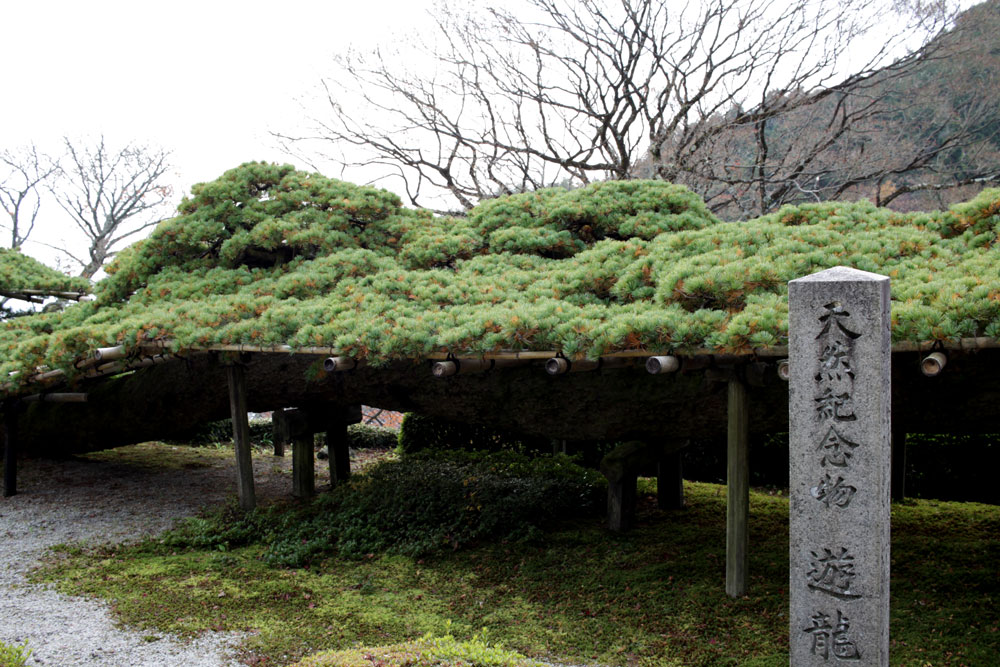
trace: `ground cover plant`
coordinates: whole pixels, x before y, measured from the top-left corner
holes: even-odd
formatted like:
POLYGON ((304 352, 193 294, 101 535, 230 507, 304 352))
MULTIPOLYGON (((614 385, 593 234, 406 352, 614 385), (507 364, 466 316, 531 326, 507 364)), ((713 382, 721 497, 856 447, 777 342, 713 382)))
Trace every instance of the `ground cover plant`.
MULTIPOLYGON (((637 529, 621 536, 604 531, 602 512, 553 524, 543 537, 495 534, 458 545, 443 543, 417 557, 394 550, 389 541, 381 549, 340 555, 333 547, 313 553, 300 568, 273 559, 272 538, 284 533, 294 543, 305 508, 295 505, 271 507, 263 537, 233 540, 232 514, 208 515, 167 536, 124 547, 61 550, 37 577, 71 593, 97 595, 110 601, 121 620, 156 632, 250 631, 242 650, 247 664, 288 665, 315 654, 309 665, 346 664, 359 657, 363 665, 466 664, 461 662, 405 662, 428 657, 415 646, 424 638, 452 638, 470 651, 500 648, 534 658, 577 664, 636 665, 787 665, 788 500, 782 493, 755 491, 751 494, 750 588, 747 596, 732 601, 724 592, 725 532, 725 489, 715 484, 687 483, 687 508, 669 512, 654 510, 652 480, 642 480, 637 529)), ((1000 653, 999 507, 975 504, 916 500, 893 506, 892 583, 892 665, 986 665, 1000 653)), ((432 477, 421 493, 432 501, 444 484, 432 477)), ((387 503, 399 501, 387 490, 377 494, 387 503)))
POLYGON ((26 643, 13 645, 0 641, 0 666, 5 667, 23 667, 27 665, 32 652, 26 643))
POLYGON ((487 539, 523 540, 541 537, 543 529, 559 519, 593 514, 603 499, 603 482, 598 472, 579 467, 564 455, 534 457, 512 452, 428 451, 382 462, 304 507, 274 506, 246 514, 233 508, 205 519, 193 519, 163 540, 166 548, 212 548, 226 550, 257 544, 264 546, 262 561, 275 566, 302 567, 334 555, 349 558, 363 558, 373 553, 421 556, 444 550, 458 550, 487 539))
POLYGON ((9 322, 0 327, 0 373, 46 366, 73 371, 72 361, 97 346, 162 341, 173 351, 196 345, 232 343, 328 347, 375 362, 442 352, 473 354, 505 349, 541 349, 588 357, 635 348, 665 351, 708 348, 732 352, 787 342, 787 280, 842 264, 889 275, 893 280, 893 339, 925 341, 1000 335, 1000 246, 996 244, 1000 190, 987 190, 973 200, 942 212, 901 214, 860 203, 838 202, 788 207, 758 219, 739 223, 718 221, 698 198, 682 187, 659 181, 602 182, 572 191, 551 189, 488 200, 462 218, 436 217, 426 210, 405 209, 393 194, 275 165, 250 163, 194 188, 174 218, 161 223, 150 237, 121 252, 95 290, 97 299, 56 313, 9 322))

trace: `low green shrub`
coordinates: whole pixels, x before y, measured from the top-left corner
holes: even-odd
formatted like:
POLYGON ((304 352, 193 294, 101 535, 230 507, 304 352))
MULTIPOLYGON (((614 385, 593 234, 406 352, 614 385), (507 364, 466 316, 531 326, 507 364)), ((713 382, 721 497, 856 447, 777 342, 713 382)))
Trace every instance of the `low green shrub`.
POLYGON ((355 424, 348 427, 347 432, 350 447, 356 449, 390 449, 396 447, 398 443, 398 433, 394 430, 387 428, 364 424, 355 424))
MULTIPOLYGON (((167 440, 170 444, 198 446, 205 446, 223 443, 233 443, 233 428, 231 419, 223 419, 202 424, 194 430, 172 439, 167 440)), ((273 446, 273 438, 272 425, 269 420, 254 420, 249 422, 249 431, 251 444, 256 447, 265 448, 273 446)))
POLYGON ((398 436, 400 451, 404 453, 412 453, 427 449, 470 449, 492 451, 545 451, 551 447, 550 441, 540 438, 519 435, 488 427, 467 424, 415 413, 406 413, 403 420, 398 436))
POLYGON ((564 455, 530 456, 513 452, 428 451, 408 456, 403 461, 385 461, 304 507, 274 506, 242 514, 234 507, 208 518, 193 519, 163 538, 168 548, 184 547, 226 549, 257 543, 265 544, 264 561, 276 566, 300 567, 333 555, 358 559, 374 552, 419 555, 460 548, 488 539, 523 540, 538 538, 545 527, 560 520, 595 514, 602 506, 602 478, 598 472, 583 468, 564 455))
POLYGON ((19 645, 10 645, 0 640, 0 667, 23 667, 27 665, 32 652, 28 647, 26 642, 19 645))

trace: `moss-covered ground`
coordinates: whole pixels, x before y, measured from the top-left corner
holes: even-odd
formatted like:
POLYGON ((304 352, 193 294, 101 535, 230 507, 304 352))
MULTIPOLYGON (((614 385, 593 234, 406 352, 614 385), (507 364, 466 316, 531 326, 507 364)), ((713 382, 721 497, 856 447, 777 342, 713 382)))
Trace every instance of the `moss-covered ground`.
MULTIPOLYGON (((99 596, 109 601, 122 621, 150 631, 189 634, 215 630, 248 631, 242 650, 248 665, 288 665, 314 654, 308 665, 528 664, 509 655, 496 662, 475 659, 497 644, 526 656, 576 664, 641 665, 787 665, 787 499, 779 492, 755 491, 751 497, 751 574, 749 595, 733 601, 724 594, 725 492, 715 484, 687 483, 686 509, 668 512, 654 509, 651 481, 644 481, 637 528, 624 536, 607 533, 599 516, 577 520, 530 542, 484 542, 468 548, 417 557, 371 553, 352 559, 327 557, 298 570, 265 565, 265 546, 178 548, 159 538, 126 548, 62 549, 35 577, 69 593, 99 596), (416 640, 430 633, 439 646, 454 639, 479 641, 459 646, 470 659, 432 660, 416 640)), ((1000 506, 908 500, 893 507, 892 578, 892 665, 992 665, 1000 654, 1000 506)))

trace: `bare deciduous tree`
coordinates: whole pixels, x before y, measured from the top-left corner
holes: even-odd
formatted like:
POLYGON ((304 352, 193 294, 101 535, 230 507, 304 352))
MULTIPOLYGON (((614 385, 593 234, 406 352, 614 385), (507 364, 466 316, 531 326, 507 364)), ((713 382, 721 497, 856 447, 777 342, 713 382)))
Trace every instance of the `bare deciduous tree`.
POLYGON ((346 169, 380 166, 401 179, 412 204, 443 192, 466 210, 482 198, 557 184, 579 185, 595 180, 656 177, 690 185, 716 210, 741 217, 761 214, 790 201, 847 196, 860 185, 938 165, 941 154, 972 144, 974 113, 948 113, 926 125, 924 137, 873 150, 876 136, 892 132, 888 121, 913 101, 892 96, 893 82, 913 75, 941 51, 939 38, 953 18, 937 3, 872 0, 707 0, 679 3, 656 0, 525 0, 516 10, 493 7, 474 15, 441 8, 438 14, 439 40, 416 51, 397 55, 384 50, 340 58, 338 74, 322 83, 330 111, 317 118, 315 132, 308 136, 277 135, 289 151, 331 154, 346 169))
POLYGON ((0 165, 4 171, 0 185, 0 203, 7 214, 10 237, 9 247, 15 249, 20 248, 34 230, 41 206, 40 188, 59 171, 58 163, 39 151, 34 144, 20 149, 4 150, 0 155, 0 165))
POLYGON ((172 195, 172 188, 164 181, 170 167, 168 151, 131 143, 119 149, 108 148, 102 135, 93 147, 64 138, 66 153, 60 178, 52 188, 52 194, 88 240, 88 256, 80 257, 61 249, 82 267, 81 276, 91 278, 115 253, 119 243, 158 223, 162 219, 159 214, 172 195))

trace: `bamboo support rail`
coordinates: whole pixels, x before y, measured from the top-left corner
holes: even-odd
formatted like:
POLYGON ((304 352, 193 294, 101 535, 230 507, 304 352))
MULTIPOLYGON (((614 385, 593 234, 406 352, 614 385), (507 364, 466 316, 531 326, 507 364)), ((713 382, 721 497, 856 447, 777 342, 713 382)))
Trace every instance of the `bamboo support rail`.
POLYGON ((327 372, 341 372, 356 369, 366 364, 364 361, 359 361, 354 358, 346 356, 332 356, 325 359, 323 363, 324 370, 327 372))
POLYGON ((71 300, 79 300, 89 295, 87 291, 55 291, 32 289, 22 289, 18 290, 0 290, 0 295, 7 296, 14 298, 21 298, 16 295, 22 295, 32 297, 52 297, 71 300))
POLYGON ((933 377, 939 375, 944 368, 947 362, 947 356, 941 352, 933 352, 921 361, 921 370, 924 375, 928 377, 933 377))
MULTIPOLYGON (((571 360, 564 357, 557 351, 526 351, 500 350, 457 358, 451 353, 442 352, 425 355, 424 359, 430 361, 457 361, 459 366, 491 363, 490 369, 509 367, 542 360, 551 374, 616 367, 628 364, 628 360, 645 357, 648 371, 650 363, 663 365, 657 373, 672 372, 665 369, 674 365, 669 359, 676 359, 681 371, 690 371, 712 366, 718 367, 742 363, 754 359, 784 359, 778 363, 779 377, 787 372, 787 345, 751 349, 739 354, 719 354, 717 350, 701 348, 674 351, 671 355, 657 354, 649 350, 630 350, 606 353, 599 361, 584 359, 571 360)), ((359 368, 366 364, 366 360, 343 355, 331 347, 277 345, 215 344, 176 346, 171 340, 145 341, 136 347, 148 357, 131 362, 126 361, 129 352, 125 346, 98 348, 73 363, 76 369, 85 371, 84 377, 95 378, 147 367, 174 358, 178 352, 220 352, 297 354, 326 356, 323 367, 332 372, 359 368)), ((946 351, 968 351, 1000 349, 1000 340, 987 337, 975 337, 952 341, 898 342, 892 346, 893 353, 942 353, 946 351)), ((66 378, 66 370, 41 370, 30 378, 30 382, 52 384, 66 378)), ((9 391, 17 386, 10 382, 0 385, 0 389, 9 391)), ((8 376, 16 377, 16 371, 8 376)))
POLYGON ((652 356, 647 359, 645 366, 648 373, 653 374, 662 374, 675 372, 680 369, 680 360, 675 356, 667 355, 665 356, 652 356))

